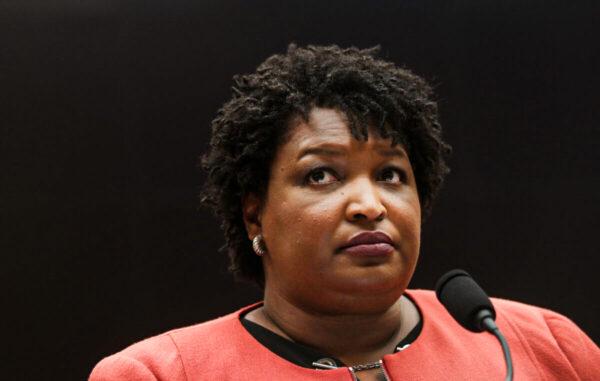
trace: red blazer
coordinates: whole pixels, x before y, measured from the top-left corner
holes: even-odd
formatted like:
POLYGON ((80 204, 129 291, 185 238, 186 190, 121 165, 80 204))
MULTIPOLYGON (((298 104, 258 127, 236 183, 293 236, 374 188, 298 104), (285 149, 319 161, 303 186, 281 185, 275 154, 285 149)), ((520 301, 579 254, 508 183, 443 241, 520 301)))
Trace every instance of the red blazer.
MULTIPOLYGON (((249 380, 340 381, 353 379, 347 367, 330 370, 314 370, 295 365, 269 351, 251 336, 240 323, 239 317, 253 305, 215 320, 175 330, 144 340, 100 361, 90 375, 89 381, 112 381, 121 380, 136 381, 249 380)), ((487 333, 472 333, 459 326, 439 303, 432 291, 415 290, 406 292, 420 309, 424 326, 418 338, 406 349, 397 353, 384 356, 383 361, 386 372, 392 380, 503 380, 505 376, 505 365, 500 345, 494 337, 487 333)), ((509 343, 514 363, 514 380, 583 380, 600 381, 600 349, 572 322, 563 316, 551 311, 506 300, 492 299, 497 313, 497 323, 509 343)))

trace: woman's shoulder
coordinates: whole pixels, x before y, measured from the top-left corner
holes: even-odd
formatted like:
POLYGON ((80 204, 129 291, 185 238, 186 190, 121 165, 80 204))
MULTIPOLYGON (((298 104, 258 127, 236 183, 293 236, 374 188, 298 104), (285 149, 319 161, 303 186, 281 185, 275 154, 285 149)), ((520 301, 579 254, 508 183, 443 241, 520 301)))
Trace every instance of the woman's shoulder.
POLYGON ((101 360, 94 368, 89 378, 90 381, 129 380, 146 380, 167 379, 176 381, 181 380, 187 380, 185 363, 188 359, 190 353, 194 353, 196 359, 200 360, 211 352, 228 342, 233 342, 232 337, 240 334, 239 329, 239 316, 241 312, 252 307, 247 307, 240 310, 219 318, 205 322, 171 330, 135 343, 120 351, 101 360))
MULTIPOLYGON (((514 323, 518 324, 523 323, 527 324, 530 323, 544 322, 550 324, 575 325, 570 319, 552 310, 520 302, 502 298, 492 297, 491 300, 497 314, 509 319, 514 323)), ((422 289, 413 289, 406 292, 407 296, 416 301, 418 306, 422 309, 424 309, 429 313, 442 313, 446 314, 445 309, 437 299, 434 291, 422 289)))
POLYGON ((600 349, 582 329, 569 318, 557 312, 544 308, 504 299, 492 298, 493 303, 497 310, 499 323, 503 323, 503 330, 510 331, 534 360, 540 364, 547 363, 557 371, 559 360, 566 360, 565 364, 572 368, 582 380, 597 380, 600 373, 600 349), (551 357, 553 361, 546 361, 551 357))
MULTIPOLYGON (((582 380, 597 379, 600 369, 600 349, 576 324, 564 315, 548 309, 519 302, 500 298, 490 298, 496 311, 496 322, 510 344, 515 356, 529 359, 537 369, 546 369, 550 372, 557 372, 559 367, 564 367, 564 375, 573 370, 582 380)), ((427 290, 411 290, 406 294, 415 301, 427 321, 437 329, 445 331, 451 337, 458 333, 463 338, 468 338, 470 333, 458 326, 437 300, 435 292, 427 290)))
POLYGON ((165 333, 142 340, 116 353, 104 358, 95 366, 90 375, 89 381, 136 380, 149 380, 162 379, 162 375, 170 375, 173 380, 186 380, 185 375, 181 363, 179 352, 169 333, 165 333))
MULTIPOLYGON (((512 330, 516 329, 524 333, 531 333, 542 330, 545 335, 549 333, 553 336, 559 338, 570 337, 574 334, 578 335, 583 333, 579 327, 567 317, 557 312, 545 308, 507 299, 492 297, 491 300, 496 311, 498 324, 509 325, 512 330)), ((437 299, 434 291, 417 289, 407 291, 407 295, 414 300, 425 315, 446 315, 450 318, 448 313, 437 299)))

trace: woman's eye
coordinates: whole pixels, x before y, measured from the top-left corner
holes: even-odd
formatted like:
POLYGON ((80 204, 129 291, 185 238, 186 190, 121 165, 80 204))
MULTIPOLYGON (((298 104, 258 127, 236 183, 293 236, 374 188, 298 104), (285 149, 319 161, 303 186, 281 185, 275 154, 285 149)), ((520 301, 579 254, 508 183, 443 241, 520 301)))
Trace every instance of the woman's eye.
POLYGON ((390 183, 402 183, 406 182, 406 176, 404 172, 396 168, 387 168, 382 171, 381 176, 381 180, 390 183))
POLYGON ((306 182, 309 184, 314 184, 318 185, 329 184, 338 180, 331 170, 324 168, 319 168, 310 172, 306 177, 306 182))

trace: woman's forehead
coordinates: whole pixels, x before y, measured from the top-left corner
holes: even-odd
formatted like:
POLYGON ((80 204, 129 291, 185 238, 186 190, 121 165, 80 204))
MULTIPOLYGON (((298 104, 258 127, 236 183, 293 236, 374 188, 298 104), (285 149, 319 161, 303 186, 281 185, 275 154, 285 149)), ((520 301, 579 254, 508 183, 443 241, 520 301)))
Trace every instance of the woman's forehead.
POLYGON ((309 121, 297 120, 291 127, 284 145, 293 150, 302 151, 316 146, 326 145, 344 147, 342 146, 350 147, 357 144, 372 146, 375 148, 387 147, 388 148, 392 146, 392 138, 382 139, 376 127, 369 127, 366 141, 360 141, 352 135, 347 118, 342 112, 334 109, 314 108, 309 115, 309 121))

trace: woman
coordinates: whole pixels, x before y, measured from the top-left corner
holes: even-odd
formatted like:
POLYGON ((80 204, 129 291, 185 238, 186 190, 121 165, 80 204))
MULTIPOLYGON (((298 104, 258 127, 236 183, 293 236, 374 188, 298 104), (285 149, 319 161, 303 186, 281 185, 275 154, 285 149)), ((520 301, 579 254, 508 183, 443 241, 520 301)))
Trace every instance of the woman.
MULTIPOLYGON (((428 380, 451 379, 485 380, 502 379, 505 370, 500 346, 491 335, 470 333, 459 326, 429 292, 406 290, 418 260, 422 219, 428 215, 448 169, 445 162, 450 147, 442 140, 436 107, 427 84, 416 75, 374 57, 375 50, 341 49, 336 46, 299 48, 292 44, 285 55, 270 56, 252 75, 236 76, 233 98, 222 107, 213 123, 211 149, 202 162, 209 175, 203 198, 222 220, 233 273, 255 282, 264 289, 264 302, 249 306, 220 319, 176 330, 143 341, 101 361, 91 374, 90 380, 428 380)), ((512 348, 516 380, 600 379, 600 351, 571 321, 553 312, 508 301, 494 300, 498 323, 512 348)))

